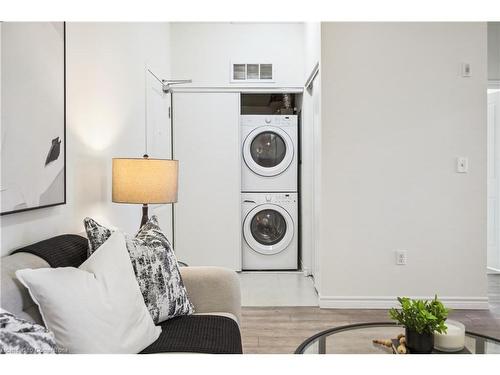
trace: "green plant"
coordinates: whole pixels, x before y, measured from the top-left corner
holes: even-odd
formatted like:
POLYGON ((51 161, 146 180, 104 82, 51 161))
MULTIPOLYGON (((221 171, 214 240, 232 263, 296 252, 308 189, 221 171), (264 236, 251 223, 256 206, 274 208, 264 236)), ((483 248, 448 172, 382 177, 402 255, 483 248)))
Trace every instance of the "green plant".
POLYGON ((398 297, 398 300, 401 306, 401 310, 394 308, 390 309, 389 312, 391 319, 395 320, 409 329, 415 331, 420 334, 427 333, 431 334, 435 332, 442 333, 446 333, 447 329, 445 322, 450 310, 443 305, 436 295, 433 300, 416 300, 405 297, 398 297))

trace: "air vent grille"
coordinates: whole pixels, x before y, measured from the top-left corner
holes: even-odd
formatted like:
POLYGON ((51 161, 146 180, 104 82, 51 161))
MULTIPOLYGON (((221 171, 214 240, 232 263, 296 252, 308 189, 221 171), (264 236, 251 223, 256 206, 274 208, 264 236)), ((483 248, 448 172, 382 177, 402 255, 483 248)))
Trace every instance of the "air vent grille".
POLYGON ((272 80, 273 78, 273 68, 272 64, 261 64, 260 67, 260 79, 265 80, 272 80))
POLYGON ((247 67, 247 79, 252 80, 259 79, 259 64, 248 64, 247 67))
POLYGON ((245 80, 246 78, 246 65, 244 64, 234 64, 233 67, 233 80, 245 80))
POLYGON ((231 82, 243 82, 266 83, 273 82, 274 71, 273 68, 273 64, 269 63, 231 63, 231 82))

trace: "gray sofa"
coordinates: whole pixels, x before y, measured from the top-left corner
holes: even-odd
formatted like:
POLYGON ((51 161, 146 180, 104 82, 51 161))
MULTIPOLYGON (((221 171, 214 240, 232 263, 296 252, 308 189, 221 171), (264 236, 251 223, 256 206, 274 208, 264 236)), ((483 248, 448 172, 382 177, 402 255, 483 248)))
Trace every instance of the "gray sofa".
MULTIPOLYGON (((194 306, 196 315, 211 315, 227 317, 235 321, 239 324, 241 308, 241 302, 239 280, 235 271, 218 267, 180 267, 181 274, 190 299, 194 306)), ((41 268, 50 266, 45 260, 38 256, 25 252, 19 252, 0 258, 0 272, 1 280, 0 307, 1 307, 17 316, 44 325, 37 306, 31 298, 26 288, 16 279, 15 271, 24 268, 41 268)))

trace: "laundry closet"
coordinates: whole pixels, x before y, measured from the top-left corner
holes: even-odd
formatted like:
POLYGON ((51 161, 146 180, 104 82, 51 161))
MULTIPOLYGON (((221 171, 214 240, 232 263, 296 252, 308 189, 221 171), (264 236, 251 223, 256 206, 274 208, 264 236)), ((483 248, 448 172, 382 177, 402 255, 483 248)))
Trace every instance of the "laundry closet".
POLYGON ((192 84, 177 86, 172 90, 171 99, 172 158, 179 160, 179 184, 178 201, 173 207, 173 242, 178 258, 192 266, 202 265, 227 267, 239 271, 303 271, 310 275, 311 265, 311 246, 302 244, 303 209, 301 205, 304 186, 302 164, 304 141, 311 142, 304 129, 303 107, 305 74, 304 61, 304 27, 300 24, 188 24, 173 24, 171 41, 173 60, 171 76, 177 79, 192 79, 192 84))
POLYGON ((295 105, 295 94, 284 93, 280 94, 241 94, 240 141, 242 156, 241 170, 242 240, 242 270, 249 271, 272 270, 298 270, 299 266, 299 224, 298 208, 299 204, 298 181, 299 140, 298 135, 298 109, 295 105))
POLYGON ((178 202, 174 207, 173 242, 179 258, 191 265, 209 265, 229 267, 235 270, 289 270, 296 271, 300 269, 299 174, 300 152, 299 133, 301 90, 287 91, 250 92, 227 89, 211 89, 179 88, 172 93, 172 124, 173 156, 180 161, 178 202))

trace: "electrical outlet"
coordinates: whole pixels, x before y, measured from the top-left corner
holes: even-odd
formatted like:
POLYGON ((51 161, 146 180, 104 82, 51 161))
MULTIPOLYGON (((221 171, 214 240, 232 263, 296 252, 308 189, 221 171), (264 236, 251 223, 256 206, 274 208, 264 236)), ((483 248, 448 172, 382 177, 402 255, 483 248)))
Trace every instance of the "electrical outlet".
POLYGON ((406 250, 396 250, 396 265, 406 265, 407 263, 407 254, 406 250))

